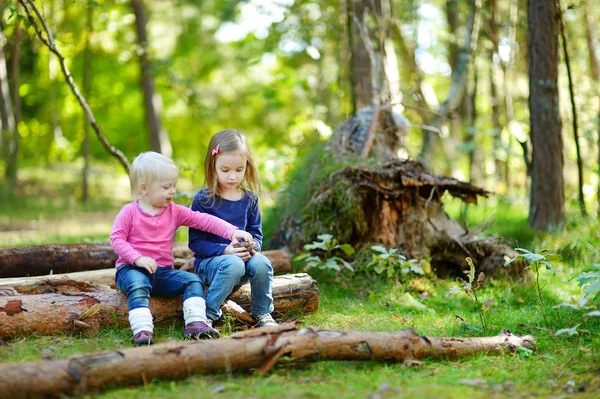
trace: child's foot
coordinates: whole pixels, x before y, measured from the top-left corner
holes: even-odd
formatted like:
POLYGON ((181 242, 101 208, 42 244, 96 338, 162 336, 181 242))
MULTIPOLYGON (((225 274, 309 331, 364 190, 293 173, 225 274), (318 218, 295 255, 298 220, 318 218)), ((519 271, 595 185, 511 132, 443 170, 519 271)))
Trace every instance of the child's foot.
POLYGON ((138 332, 138 333, 134 335, 133 342, 135 346, 146 346, 151 345, 153 344, 153 340, 152 333, 148 331, 143 330, 138 332))
POLYGON ((206 322, 202 321, 196 321, 186 325, 183 334, 185 338, 194 339, 206 339, 219 338, 219 332, 206 322))
POLYGON ((267 314, 261 315, 256 316, 257 322, 258 320, 257 327, 270 327, 277 326, 278 324, 268 312, 267 314))

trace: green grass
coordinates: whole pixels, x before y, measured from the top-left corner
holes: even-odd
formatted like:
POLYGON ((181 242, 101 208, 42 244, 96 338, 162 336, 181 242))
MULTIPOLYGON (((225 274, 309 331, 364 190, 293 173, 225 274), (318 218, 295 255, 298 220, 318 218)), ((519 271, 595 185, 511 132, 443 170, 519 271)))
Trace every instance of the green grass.
MULTIPOLYGON (((94 395, 93 398, 182 398, 214 395, 221 398, 249 397, 328 398, 407 397, 412 398, 567 397, 569 385, 586 389, 576 397, 595 398, 600 394, 600 317, 585 317, 584 313, 600 306, 598 298, 584 311, 567 308, 554 309, 554 305, 580 298, 583 293, 573 278, 585 267, 600 258, 596 248, 600 248, 599 223, 570 218, 567 233, 553 236, 538 236, 526 228, 526 209, 501 201, 493 206, 489 203, 467 209, 469 227, 482 223, 494 208, 496 221, 488 233, 507 235, 514 244, 534 250, 543 248, 561 253, 565 260, 554 274, 545 271, 540 275, 545 308, 541 308, 532 284, 523 281, 495 280, 485 285, 478 295, 481 301, 491 300, 492 304, 485 314, 487 331, 483 331, 474 301, 463 293, 445 295, 458 281, 430 278, 403 285, 372 276, 356 275, 333 276, 322 272, 310 271, 320 284, 320 307, 318 312, 300 317, 300 322, 313 328, 373 331, 398 331, 412 326, 421 335, 474 337, 496 334, 505 328, 518 335, 532 334, 536 339, 539 350, 530 356, 519 353, 508 353, 501 355, 479 355, 458 359, 427 359, 419 368, 384 362, 323 361, 300 365, 283 361, 264 378, 253 373, 195 375, 180 381, 150 381, 142 387, 116 387, 94 395), (555 336, 557 330, 578 325, 579 334, 555 336), (419 310, 405 300, 407 293, 429 309, 419 310)), ((0 344, 0 363, 38 360, 43 357, 62 358, 72 355, 131 347, 131 334, 127 326, 102 329, 99 334, 91 337, 64 335, 52 337, 37 336, 19 337, 0 344)), ((95 214, 108 222, 104 237, 105 242, 112 220, 113 208, 77 209, 57 206, 47 216, 41 207, 37 211, 43 220, 59 221, 72 218, 75 225, 90 226, 95 214)), ((85 234, 57 235, 37 225, 37 235, 21 236, 19 229, 5 232, 22 245, 44 243, 53 239, 85 241, 94 235, 85 234)), ((159 325, 154 332, 157 343, 181 338, 182 322, 171 325, 159 325)), ((11 205, 23 208, 23 213, 12 220, 21 223, 30 223, 27 202, 11 205)), ((460 208, 450 203, 448 209, 452 215, 460 214, 460 208)), ((4 223, 5 211, 0 211, 0 228, 4 223)), ((226 326, 222 331, 227 336, 232 330, 226 326)))

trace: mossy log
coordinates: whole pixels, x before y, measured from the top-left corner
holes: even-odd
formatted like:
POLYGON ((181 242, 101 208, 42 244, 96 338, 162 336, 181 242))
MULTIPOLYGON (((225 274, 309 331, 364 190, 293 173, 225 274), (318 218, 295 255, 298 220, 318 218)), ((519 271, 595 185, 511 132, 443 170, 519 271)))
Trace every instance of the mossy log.
POLYGON ((173 342, 152 346, 111 351, 95 354, 74 356, 70 358, 0 365, 0 396, 14 399, 55 397, 60 395, 79 396, 98 391, 110 386, 124 385, 140 385, 154 379, 172 380, 185 378, 192 374, 256 370, 261 374, 268 373, 282 356, 298 361, 341 360, 364 360, 394 362, 430 358, 456 358, 481 353, 492 354, 516 350, 520 348, 535 349, 535 339, 530 336, 518 337, 507 331, 502 331, 498 336, 474 338, 420 336, 412 329, 395 332, 362 332, 322 330, 307 328, 297 329, 293 322, 283 325, 252 330, 236 334, 224 339, 192 342, 173 342))
MULTIPOLYGON (((57 244, 53 245, 30 246, 11 248, 0 248, 0 278, 38 276, 114 268, 117 256, 109 244, 57 244)), ((279 250, 261 252, 272 261, 274 270, 278 272, 291 272, 291 266, 290 257, 286 252, 279 250)), ((186 265, 186 261, 193 258, 193 254, 186 244, 178 243, 174 245, 175 268, 185 267, 189 268, 189 264, 186 265)))
MULTIPOLYGON (((8 296, 0 297, 0 337, 9 337, 36 333, 46 335, 77 331, 94 331, 100 326, 108 326, 118 324, 129 326, 127 300, 126 295, 114 290, 106 290, 99 292, 71 292, 67 294, 51 294, 8 296)), ((302 312, 315 312, 318 308, 318 290, 315 282, 308 274, 290 274, 274 277, 272 288, 276 315, 295 311, 302 312)), ((151 298, 150 306, 156 324, 182 317, 182 298, 151 298)), ((251 297, 250 285, 246 284, 230 295, 230 299, 247 311, 250 311, 251 297)))
POLYGON ((298 218, 291 217, 283 220, 271 238, 271 245, 286 246, 293 252, 299 251, 303 245, 315 239, 318 234, 329 233, 340 243, 347 243, 356 248, 362 248, 374 244, 383 245, 389 248, 396 248, 408 258, 429 258, 433 269, 440 275, 463 275, 462 271, 468 268, 464 258, 471 257, 478 271, 491 276, 506 273, 524 275, 525 264, 518 262, 512 263, 509 268, 503 268, 505 256, 513 257, 518 255, 496 237, 481 237, 476 231, 468 231, 446 213, 441 200, 445 192, 468 203, 476 204, 478 196, 488 196, 486 191, 473 185, 451 178, 430 174, 419 162, 392 160, 374 167, 360 166, 350 166, 331 173, 312 185, 310 199, 301 212, 302 224, 298 218))

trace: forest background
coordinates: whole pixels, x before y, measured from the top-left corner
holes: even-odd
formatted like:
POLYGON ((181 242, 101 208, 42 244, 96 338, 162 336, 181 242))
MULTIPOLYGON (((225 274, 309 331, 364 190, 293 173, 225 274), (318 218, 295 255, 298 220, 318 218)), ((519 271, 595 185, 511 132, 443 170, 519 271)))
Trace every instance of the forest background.
MULTIPOLYGON (((577 312, 592 306, 577 301, 585 293, 572 279, 593 266, 599 256, 596 215, 599 211, 600 109, 597 23, 600 11, 591 1, 545 2, 549 15, 532 13, 534 1, 460 0, 402 1, 364 0, 328 1, 288 0, 266 1, 43 0, 35 2, 71 74, 107 140, 130 160, 141 151, 156 150, 173 157, 180 168, 181 203, 203 185, 202 165, 210 137, 220 129, 235 128, 247 134, 264 185, 261 200, 266 240, 284 217, 298 211, 290 197, 301 198, 311 169, 307 167, 338 125, 362 107, 372 105, 377 80, 360 29, 365 27, 386 80, 378 89, 385 103, 399 111, 410 124, 400 135, 399 158, 421 160, 432 172, 470 182, 491 192, 490 197, 467 207, 448 199, 447 210, 463 223, 480 223, 490 218, 497 222, 490 232, 502 234, 513 245, 560 253, 566 260, 562 277, 548 277, 547 283, 557 288, 545 306, 550 308, 565 301, 578 304, 577 312)), ((102 146, 66 80, 59 60, 39 38, 22 5, 32 2, 2 1, 0 70, 2 143, 0 200, 0 245, 4 247, 50 243, 105 242, 118 208, 131 199, 127 176, 122 164, 102 146)), ((327 318, 327 311, 342 312, 372 299, 377 313, 394 306, 419 312, 390 293, 388 283, 379 281, 379 290, 350 289, 354 299, 346 299, 349 287, 372 284, 371 278, 357 273, 351 283, 327 269, 322 281, 323 315, 306 321, 332 328, 369 326, 369 312, 359 311, 359 319, 327 318)), ((574 389, 581 379, 584 388, 598 389, 597 360, 585 356, 599 347, 597 328, 586 319, 562 353, 554 352, 543 389, 574 389), (587 359, 573 367, 573 359, 587 359)), ((555 334, 579 319, 556 312, 551 320, 542 320, 529 286, 515 286, 509 296, 504 286, 493 291, 507 296, 505 312, 490 316, 495 327, 525 323, 508 315, 512 306, 527 305, 527 324, 519 333, 547 334, 546 350, 558 350, 555 334)), ((456 324, 451 319, 465 303, 437 298, 428 304, 431 308, 449 306, 448 320, 431 328, 439 334, 483 334, 473 323, 456 324)), ((29 353, 8 350, 7 360, 35 359, 49 343, 42 338, 29 353)), ((205 382, 209 392, 215 384, 243 390, 220 379, 205 382)), ((427 329, 429 313, 410 320, 427 329)), ((477 360, 468 372, 475 373, 481 364, 492 367, 494 361, 477 360)), ((510 381, 511 374, 489 374, 491 380, 510 381)), ((371 379, 378 387, 393 369, 371 379)), ((535 359, 537 371, 549 360, 542 356, 535 359)), ((457 375, 450 373, 441 385, 452 384, 457 375)), ((375 329, 387 329, 387 325, 376 317, 375 329)), ((177 239, 185 242, 188 233, 180 230, 177 239)), ((106 346, 125 333, 107 337, 106 346)), ((407 379, 414 377, 409 370, 399 372, 407 379)), ((475 389, 493 389, 474 382, 475 389)), ((359 368, 358 373, 380 373, 359 368)), ((518 382, 527 385, 527 374, 518 382)))

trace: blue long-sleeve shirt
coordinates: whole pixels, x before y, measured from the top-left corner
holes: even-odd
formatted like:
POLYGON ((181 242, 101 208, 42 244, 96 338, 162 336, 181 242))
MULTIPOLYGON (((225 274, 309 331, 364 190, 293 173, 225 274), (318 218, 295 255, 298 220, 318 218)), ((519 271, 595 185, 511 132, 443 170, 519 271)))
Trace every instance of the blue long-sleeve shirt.
MULTIPOLYGON (((253 237, 256 250, 260 251, 262 244, 262 219, 256 194, 249 191, 242 199, 235 201, 224 199, 217 195, 215 198, 214 205, 212 200, 207 201, 208 189, 205 189, 199 191, 194 198, 191 209, 197 211, 210 214, 220 218, 251 234, 253 237)), ((193 252, 196 258, 206 258, 221 255, 224 249, 229 245, 231 241, 210 233, 192 228, 189 228, 189 247, 193 252)))

